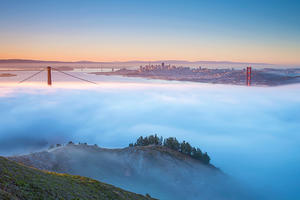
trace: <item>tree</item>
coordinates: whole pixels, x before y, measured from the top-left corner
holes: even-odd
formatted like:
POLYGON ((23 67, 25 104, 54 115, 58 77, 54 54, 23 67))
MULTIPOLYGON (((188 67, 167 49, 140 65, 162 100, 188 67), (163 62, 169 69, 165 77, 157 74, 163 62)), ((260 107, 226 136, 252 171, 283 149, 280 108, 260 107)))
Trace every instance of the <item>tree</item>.
POLYGON ((170 138, 166 138, 164 141, 164 146, 174 150, 177 151, 179 150, 180 146, 179 142, 178 141, 175 137, 168 137, 170 138))
POLYGON ((148 140, 149 141, 145 141, 149 144, 147 145, 161 145, 161 142, 158 136, 157 135, 157 134, 153 135, 150 135, 148 138, 146 137, 148 140))
POLYGON ((141 146, 148 146, 150 144, 149 141, 148 137, 145 137, 143 140, 143 145, 141 146))
POLYGON ((180 151, 185 154, 190 155, 191 155, 192 149, 191 145, 187 142, 183 141, 180 145, 180 151))
POLYGON ((194 158, 197 150, 196 149, 195 147, 192 147, 191 156, 194 158))
POLYGON ((148 139, 149 146, 150 145, 155 145, 156 141, 156 140, 155 136, 151 135, 150 135, 148 139))
POLYGON ((202 152, 198 147, 197 149, 193 147, 192 152, 192 157, 198 160, 202 161, 203 157, 202 152))
POLYGON ((163 145, 163 139, 162 135, 159 139, 158 144, 158 145, 162 146, 160 145, 163 145))
POLYGON ((142 136, 140 136, 137 140, 135 144, 133 145, 136 146, 143 146, 143 140, 144 140, 142 136))
POLYGON ((210 158, 207 153, 206 151, 203 155, 202 160, 204 164, 209 164, 210 162, 210 158))

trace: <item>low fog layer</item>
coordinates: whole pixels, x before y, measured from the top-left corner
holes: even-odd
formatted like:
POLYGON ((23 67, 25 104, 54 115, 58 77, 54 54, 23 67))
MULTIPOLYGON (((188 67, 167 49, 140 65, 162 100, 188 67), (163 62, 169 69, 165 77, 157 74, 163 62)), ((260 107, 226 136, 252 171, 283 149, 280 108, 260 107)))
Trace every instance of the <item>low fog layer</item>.
POLYGON ((71 140, 75 142, 85 142, 105 147, 123 147, 136 140, 138 136, 156 133, 165 137, 174 136, 181 140, 189 141, 193 146, 199 146, 211 156, 213 164, 221 168, 224 172, 241 181, 265 195, 265 199, 295 199, 300 198, 297 187, 300 179, 300 159, 298 155, 300 151, 300 137, 298 133, 300 129, 300 85, 267 88, 261 87, 245 87, 213 85, 159 81, 143 81, 143 83, 110 84, 106 83, 97 87, 76 89, 25 87, 0 87, 0 116, 1 120, 0 133, 0 155, 24 154, 33 151, 37 151, 56 143, 65 143, 71 140))

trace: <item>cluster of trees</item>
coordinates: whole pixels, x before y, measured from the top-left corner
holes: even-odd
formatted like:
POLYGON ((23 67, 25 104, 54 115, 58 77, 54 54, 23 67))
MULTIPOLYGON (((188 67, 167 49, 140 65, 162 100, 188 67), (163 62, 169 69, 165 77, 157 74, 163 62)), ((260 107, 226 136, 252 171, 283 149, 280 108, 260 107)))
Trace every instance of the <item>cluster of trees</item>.
POLYGON ((177 137, 171 137, 163 139, 162 137, 158 137, 155 133, 155 135, 151 135, 147 137, 144 137, 140 136, 134 144, 132 143, 129 144, 129 147, 140 146, 156 145, 163 146, 190 156, 193 158, 198 160, 205 164, 209 164, 210 162, 210 158, 206 152, 204 153, 198 148, 191 146, 188 142, 184 141, 180 143, 176 138, 177 137))
POLYGON ((155 133, 154 137, 153 135, 151 135, 148 137, 143 138, 141 135, 134 144, 132 143, 128 145, 131 147, 136 146, 140 146, 157 145, 162 145, 163 143, 163 138, 161 137, 159 138, 155 133))

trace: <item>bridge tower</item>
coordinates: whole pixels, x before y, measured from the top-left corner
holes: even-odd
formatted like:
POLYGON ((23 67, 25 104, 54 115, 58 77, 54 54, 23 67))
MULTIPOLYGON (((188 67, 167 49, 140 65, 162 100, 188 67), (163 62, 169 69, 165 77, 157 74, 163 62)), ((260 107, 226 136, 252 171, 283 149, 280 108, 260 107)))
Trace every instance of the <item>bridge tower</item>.
POLYGON ((251 84, 251 72, 252 68, 251 67, 247 67, 246 76, 246 82, 247 86, 250 86, 251 84))
POLYGON ((48 79, 48 85, 51 86, 52 84, 51 70, 51 67, 49 66, 47 67, 48 79))

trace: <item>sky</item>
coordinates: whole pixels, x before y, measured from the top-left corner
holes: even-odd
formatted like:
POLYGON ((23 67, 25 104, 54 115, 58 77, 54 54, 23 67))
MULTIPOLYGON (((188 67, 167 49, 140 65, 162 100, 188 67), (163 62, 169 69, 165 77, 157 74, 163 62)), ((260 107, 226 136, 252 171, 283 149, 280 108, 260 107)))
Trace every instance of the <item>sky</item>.
POLYGON ((28 0, 24 1, 14 0, 0 0, 0 59, 27 59, 73 61, 85 60, 96 61, 163 60, 184 60, 195 61, 202 60, 217 61, 258 62, 286 65, 300 66, 300 2, 292 0, 255 0, 249 1, 241 0, 213 0, 209 1, 199 0, 188 0, 184 1, 170 0, 154 0, 150 1, 132 0, 113 0, 109 1, 99 0, 88 0, 84 1, 74 0, 28 0))

